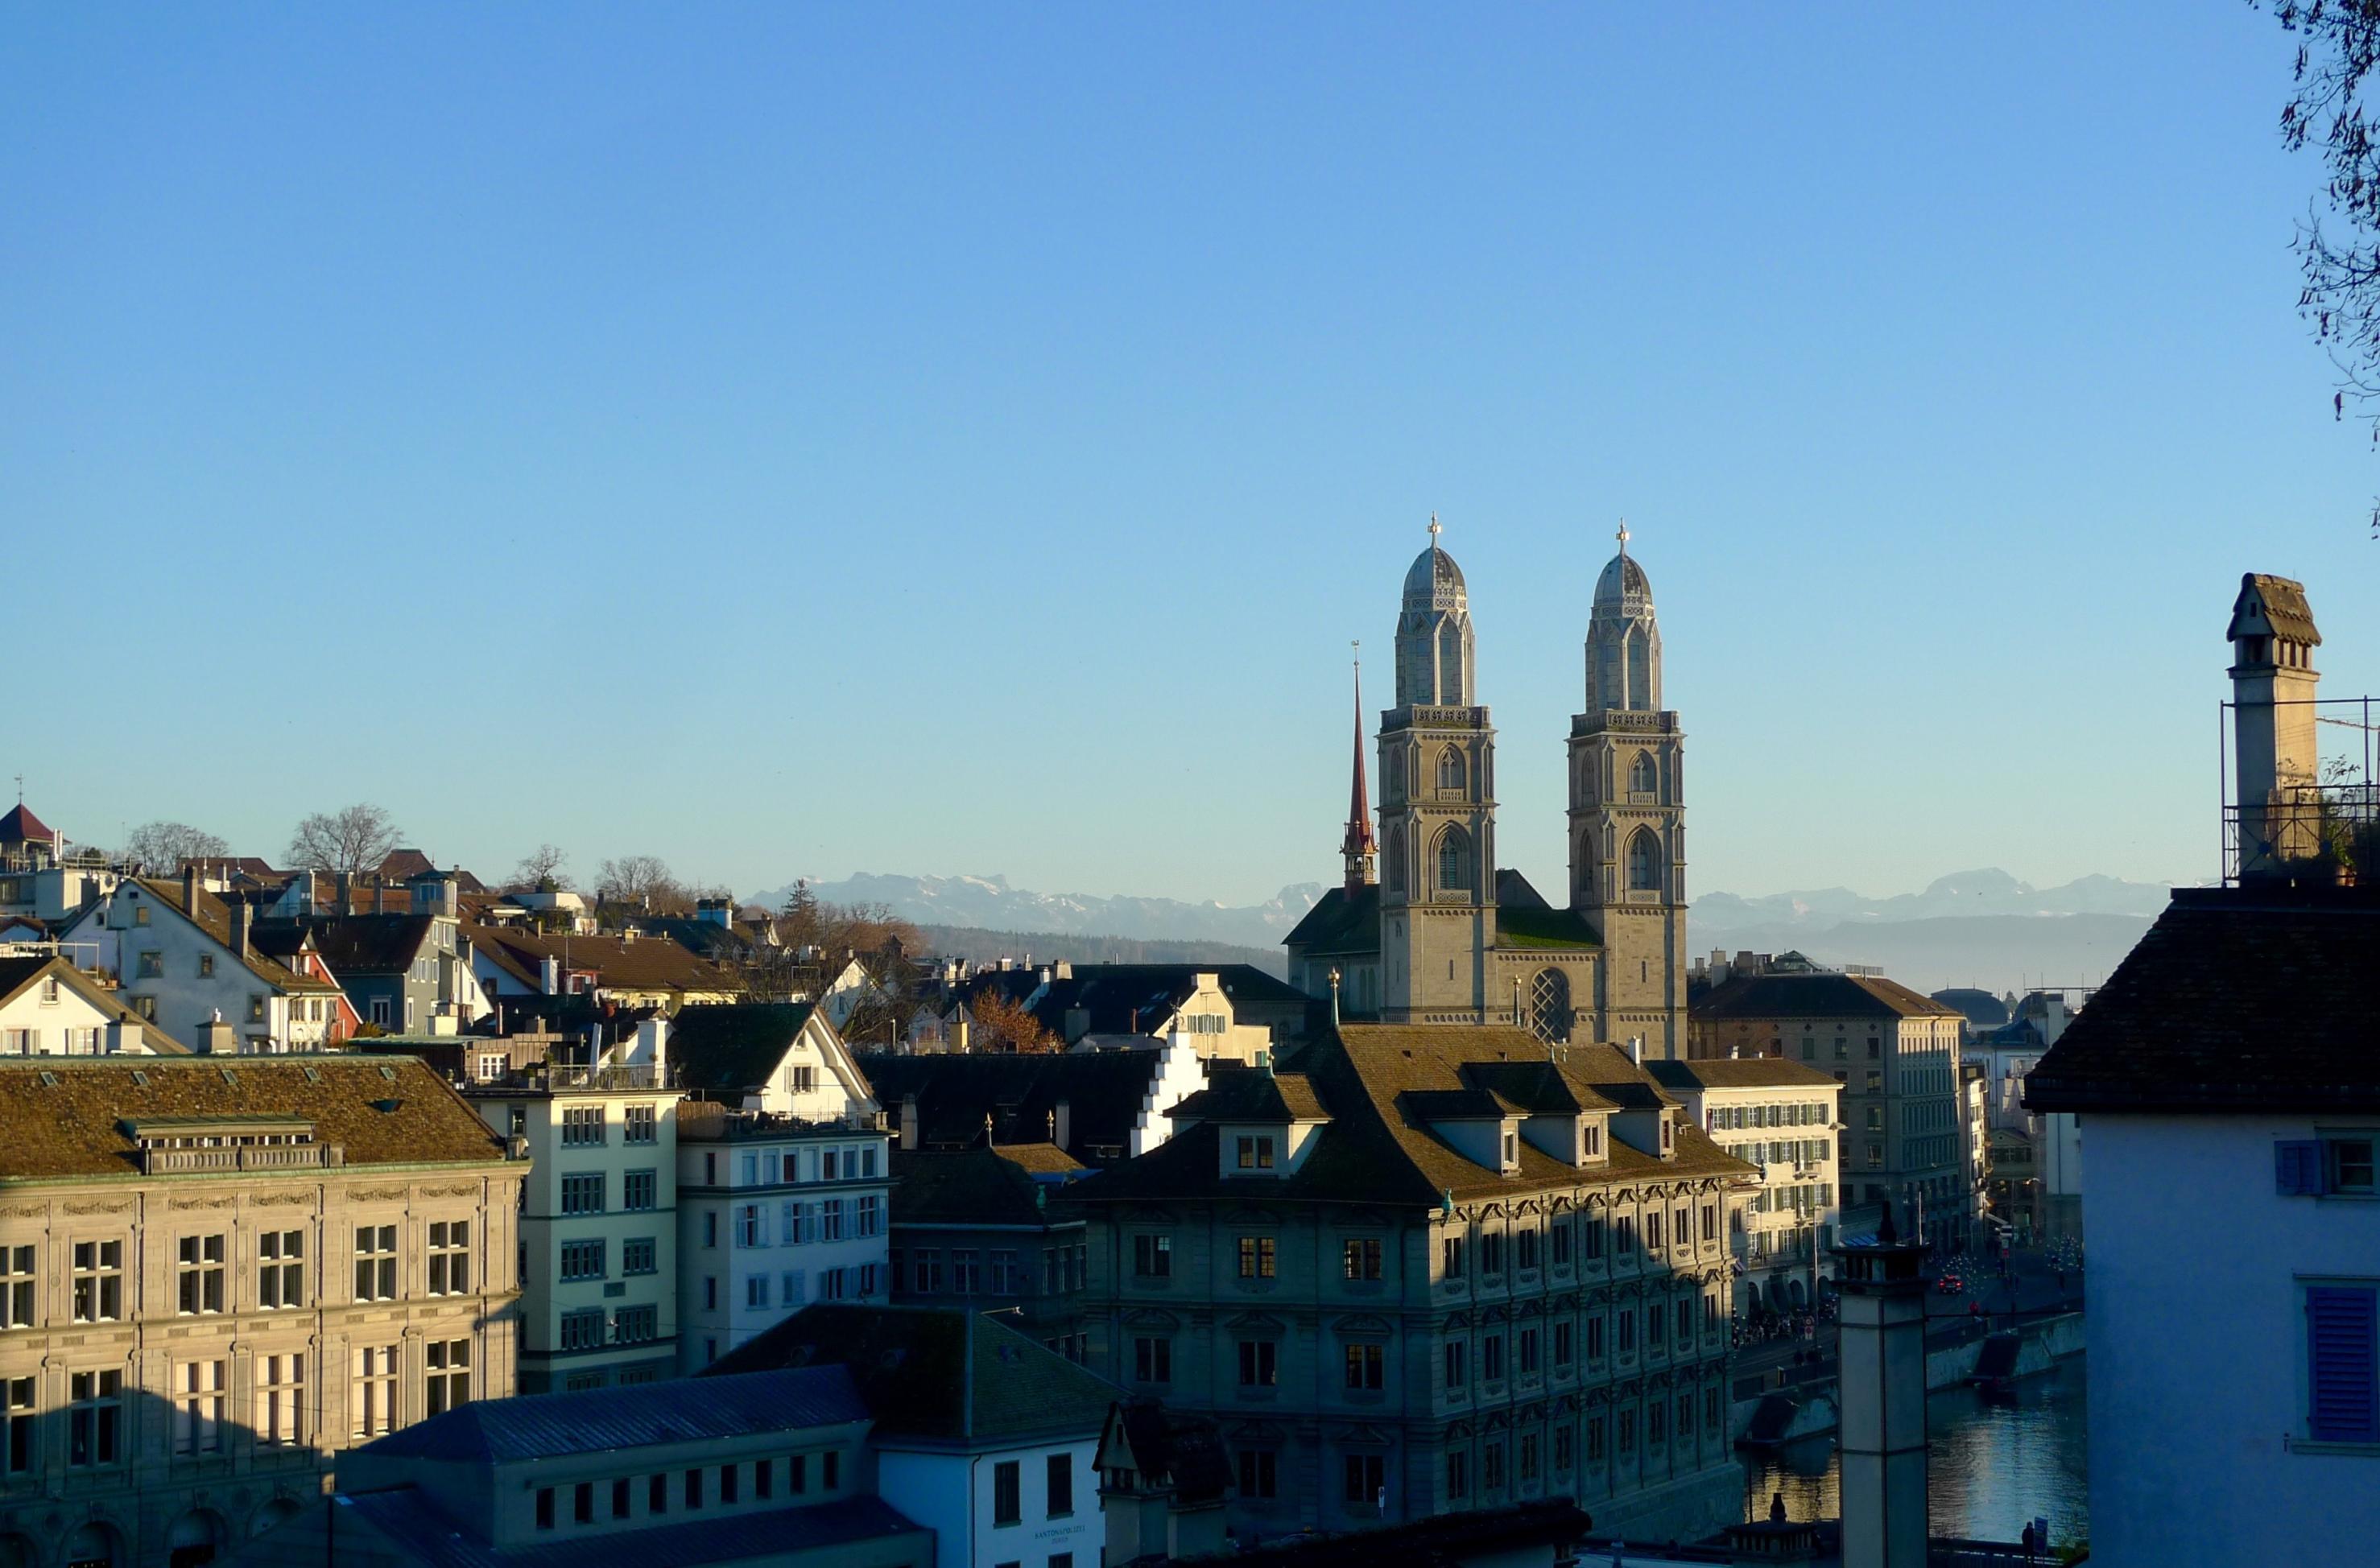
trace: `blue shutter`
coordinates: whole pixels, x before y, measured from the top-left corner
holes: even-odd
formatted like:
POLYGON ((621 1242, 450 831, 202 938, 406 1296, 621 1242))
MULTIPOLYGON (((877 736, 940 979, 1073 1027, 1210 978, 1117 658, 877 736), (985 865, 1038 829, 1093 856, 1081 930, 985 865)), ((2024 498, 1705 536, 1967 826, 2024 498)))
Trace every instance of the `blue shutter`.
POLYGON ((2323 1192, 2323 1149, 2319 1140, 2283 1140, 2276 1143, 2277 1193, 2283 1196, 2319 1195, 2323 1192))
POLYGON ((2380 1291, 2372 1286, 2309 1286, 2305 1296, 2309 1368, 2308 1436, 2318 1441, 2380 1441, 2380 1291))

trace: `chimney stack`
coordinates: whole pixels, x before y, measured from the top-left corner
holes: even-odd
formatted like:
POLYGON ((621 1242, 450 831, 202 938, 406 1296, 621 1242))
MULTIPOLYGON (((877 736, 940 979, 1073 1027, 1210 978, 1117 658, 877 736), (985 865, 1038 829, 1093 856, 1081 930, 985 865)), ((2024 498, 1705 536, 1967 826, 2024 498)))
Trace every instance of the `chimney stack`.
POLYGON ((198 1049, 200 1054, 213 1055, 237 1055, 237 1038, 232 1026, 224 1021, 218 1009, 212 1013, 210 1021, 200 1028, 198 1049))
POLYGON ((919 1146, 919 1119, 917 1097, 914 1093, 904 1095, 900 1103, 898 1147, 905 1152, 915 1152, 919 1146))
POLYGON ((1926 1410, 1925 1282, 1920 1271, 1922 1246, 1899 1242, 1888 1198, 1875 1242, 1839 1248, 1840 1451, 1843 1568, 1925 1568, 1928 1559, 1926 1410))
POLYGON ((1061 1099, 1056 1102, 1052 1118, 1052 1141, 1062 1149, 1071 1149, 1073 1129, 1070 1100, 1061 1099))
POLYGON ((252 906, 244 899, 236 896, 228 900, 229 924, 228 945, 237 958, 245 964, 250 958, 253 912, 252 906))
POLYGON ((2238 814, 2238 875, 2242 879, 2287 875, 2293 862, 2302 866, 2319 857, 2322 845, 2315 699, 2318 673, 2312 666, 2312 650, 2322 642, 2301 585, 2289 578, 2244 573, 2226 634, 2232 645, 2234 802, 2238 814))
POLYGON ((353 892, 352 874, 341 870, 334 875, 334 901, 337 913, 342 916, 351 916, 356 912, 353 892))
POLYGON ((201 879, 195 861, 185 863, 182 875, 182 895, 184 911, 195 920, 198 912, 198 900, 201 887, 201 879))

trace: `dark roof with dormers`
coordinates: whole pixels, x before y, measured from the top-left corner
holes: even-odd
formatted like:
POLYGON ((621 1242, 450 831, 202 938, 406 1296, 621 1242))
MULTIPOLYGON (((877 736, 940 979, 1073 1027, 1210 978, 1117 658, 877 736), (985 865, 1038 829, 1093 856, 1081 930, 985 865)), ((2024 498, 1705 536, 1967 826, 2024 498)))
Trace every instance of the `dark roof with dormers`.
POLYGON ((296 945, 309 937, 334 974, 351 979, 405 973, 417 960, 432 933, 433 916, 400 913, 317 914, 256 922, 257 944, 275 951, 296 951, 296 945))
POLYGON ((998 1144, 1050 1139, 1055 1109, 1061 1100, 1068 1104, 1070 1135, 1066 1153, 1096 1164, 1098 1149, 1127 1151, 1165 1056, 1160 1051, 1134 1050, 1075 1054, 1015 1053, 921 1054, 855 1053, 855 1060, 874 1088, 879 1105, 888 1113, 899 1113, 903 1100, 916 1096, 920 1140, 929 1147, 967 1147, 982 1141, 988 1115, 998 1144))
POLYGON ((995 1150, 979 1148, 950 1151, 893 1151, 890 1157, 890 1219, 894 1225, 982 1224, 1038 1228, 1050 1223, 1041 1204, 1040 1188, 1026 1166, 995 1150))
POLYGON ((774 1369, 697 1384, 682 1379, 649 1384, 472 1401, 376 1440, 366 1447, 375 1456, 480 1464, 501 1464, 868 1422, 870 1414, 845 1368, 832 1365, 774 1369))
POLYGON ((953 1309, 817 1303, 728 1352, 697 1377, 710 1382, 728 1375, 787 1367, 845 1366, 875 1420, 874 1436, 972 1445, 1013 1441, 1037 1434, 1098 1433, 1120 1389, 988 1315, 953 1309))
POLYGON ((1071 975, 1052 978, 1031 1007, 1036 1018, 1053 1033, 1073 1039, 1084 1034, 1147 1033, 1192 997, 1201 973, 1216 974, 1219 989, 1235 1004, 1305 1004, 1311 999, 1284 982, 1247 964, 1142 963, 1073 966, 1071 975), (1069 1014, 1079 1010, 1088 1016, 1083 1027, 1068 1032, 1069 1014))
POLYGON ((1695 1020, 1787 1018, 1835 1019, 1843 1018, 1960 1017, 1960 1011, 1896 982, 1875 977, 1822 972, 1754 975, 1735 979, 1713 990, 1692 1007, 1695 1020))
POLYGON ((1549 1063, 1546 1046, 1525 1031, 1500 1026, 1388 1026, 1347 1024, 1304 1049, 1298 1064, 1330 1118, 1311 1134, 1311 1144, 1274 1175, 1224 1176, 1217 1121, 1200 1121, 1148 1152, 1068 1188, 1069 1200, 1152 1202, 1264 1193, 1286 1201, 1429 1204, 1450 1190, 1459 1199, 1630 1180, 1748 1176, 1752 1169, 1681 1120, 1670 1159, 1642 1153, 1620 1138, 1607 1140, 1608 1161, 1583 1169, 1560 1162, 1522 1140, 1516 1175, 1506 1176, 1475 1164, 1445 1142, 1429 1125, 1439 1111, 1524 1104, 1470 1077, 1475 1067, 1540 1104, 1552 1102, 1552 1091, 1511 1067, 1551 1067, 1563 1092, 1587 1108, 1649 1110, 1675 1106, 1646 1072, 1609 1045, 1563 1047, 1549 1063))
POLYGON ((497 1163, 504 1159, 502 1143, 461 1096, 423 1062, 411 1057, 284 1055, 0 1058, 0 1184, 55 1177, 137 1175, 138 1151, 124 1124, 191 1116, 217 1117, 286 1113, 312 1123, 315 1143, 342 1146, 345 1164, 497 1163))
POLYGON ((636 991, 675 991, 681 993, 739 994, 744 988, 734 975, 664 936, 634 937, 539 934, 519 928, 466 923, 462 929, 476 949, 522 983, 535 988, 544 958, 554 958, 565 972, 593 972, 598 987, 636 991))
POLYGON ((2025 1104, 2042 1111, 2249 1114, 2380 1112, 2380 1032, 2374 1029, 2374 977, 2380 974, 2380 894, 2368 888, 2251 887, 2175 890, 2168 907, 2027 1076, 2025 1104))

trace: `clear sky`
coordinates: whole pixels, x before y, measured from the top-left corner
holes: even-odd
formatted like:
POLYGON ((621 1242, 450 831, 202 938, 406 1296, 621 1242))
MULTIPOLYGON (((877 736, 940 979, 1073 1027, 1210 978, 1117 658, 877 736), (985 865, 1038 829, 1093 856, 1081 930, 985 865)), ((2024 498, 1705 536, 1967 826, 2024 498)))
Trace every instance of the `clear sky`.
POLYGON ((130 822, 176 816, 273 855, 302 812, 373 799, 433 855, 497 874, 540 838, 595 861, 641 851, 749 892, 800 874, 1003 872, 1021 887, 1247 901, 1335 873, 1348 748, 1347 641, 1365 639, 1382 706, 1399 583, 1434 510, 1471 584, 1484 699, 1500 725, 1505 857, 1559 887, 1564 754, 1592 584, 1624 514, 1653 583, 1689 753, 1693 885, 1746 892, 1839 884, 1889 893, 1965 866, 2197 881, 2214 873, 2223 620, 2241 570, 2301 575, 2325 630, 2326 693, 2380 687, 2369 435, 2329 419, 2330 370, 2297 320, 2290 236, 2321 170, 2277 145, 2291 41, 2240 4, 2082 6, 649 6, 65 7, 0 10, 0 509, 15 687, 0 761, 55 826, 104 844, 130 822))

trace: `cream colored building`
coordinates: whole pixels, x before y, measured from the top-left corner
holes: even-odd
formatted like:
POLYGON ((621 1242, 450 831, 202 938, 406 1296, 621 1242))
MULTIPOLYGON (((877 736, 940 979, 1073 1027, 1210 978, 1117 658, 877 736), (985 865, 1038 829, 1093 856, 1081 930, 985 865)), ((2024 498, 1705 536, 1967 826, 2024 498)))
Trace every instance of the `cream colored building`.
POLYGON ((666 1019, 645 1022, 637 1039, 594 1066, 546 1062, 468 1086, 464 1091, 493 1133, 524 1141, 531 1164, 520 1216, 519 1390, 525 1393, 570 1392, 651 1381, 675 1374, 677 1355, 677 1163, 678 1100, 666 1060, 666 1019))
POLYGON ((1693 1056, 1697 1062, 1728 1057, 1779 1056, 1828 1074, 1842 1085, 1838 1159, 1840 1205, 1864 1210, 1889 1200, 1901 1205, 1903 1233, 1922 1223, 1925 1239, 1954 1248, 1966 1243, 1975 1220, 1978 1195, 1968 1169, 1961 1068, 1964 1019, 1956 1009, 1881 977, 1828 972, 1761 974, 1730 981, 1696 1003, 1693 1015, 1693 1056))
POLYGON ((0 949, 0 1055, 21 1056, 187 1054, 188 1048, 135 1015, 121 997, 53 951, 44 949, 16 954, 0 949))
POLYGON ((1759 1171, 1759 1180, 1730 1211, 1730 1246, 1740 1272, 1735 1303, 1738 1317, 1765 1309, 1782 1313, 1809 1308, 1816 1301, 1820 1277, 1834 1277, 1834 1261, 1828 1252, 1840 1214, 1837 1156, 1839 1104, 1843 1086, 1830 1075, 1790 1060, 1760 1057, 1648 1063, 1645 1068, 1723 1151, 1759 1171))
POLYGON ((320 1494, 333 1453, 463 1402, 514 1392, 515 1219, 523 1174, 464 1102, 422 1063, 406 1058, 285 1056, 32 1059, 0 1063, 0 1378, 7 1429, 0 1477, 0 1564, 194 1564, 288 1517, 320 1494))
MULTIPOLYGON (((1439 545, 1434 537, 1405 577, 1395 638, 1395 706, 1379 715, 1378 872, 1375 879, 1358 821, 1342 843, 1345 874, 1286 938, 1289 981, 1314 997, 1331 1000, 1342 1017, 1400 1024, 1515 1024, 1548 1043, 1641 1042, 1649 1058, 1683 1057, 1687 1049, 1682 730, 1676 713, 1662 707, 1660 641, 1647 576, 1622 544, 1595 585, 1585 646, 1585 703, 1572 720, 1568 742, 1568 876, 1551 901, 1497 856, 1496 733, 1478 693, 1466 580, 1439 545)), ((1359 761, 1352 809, 1361 812, 1365 787, 1359 761)))

